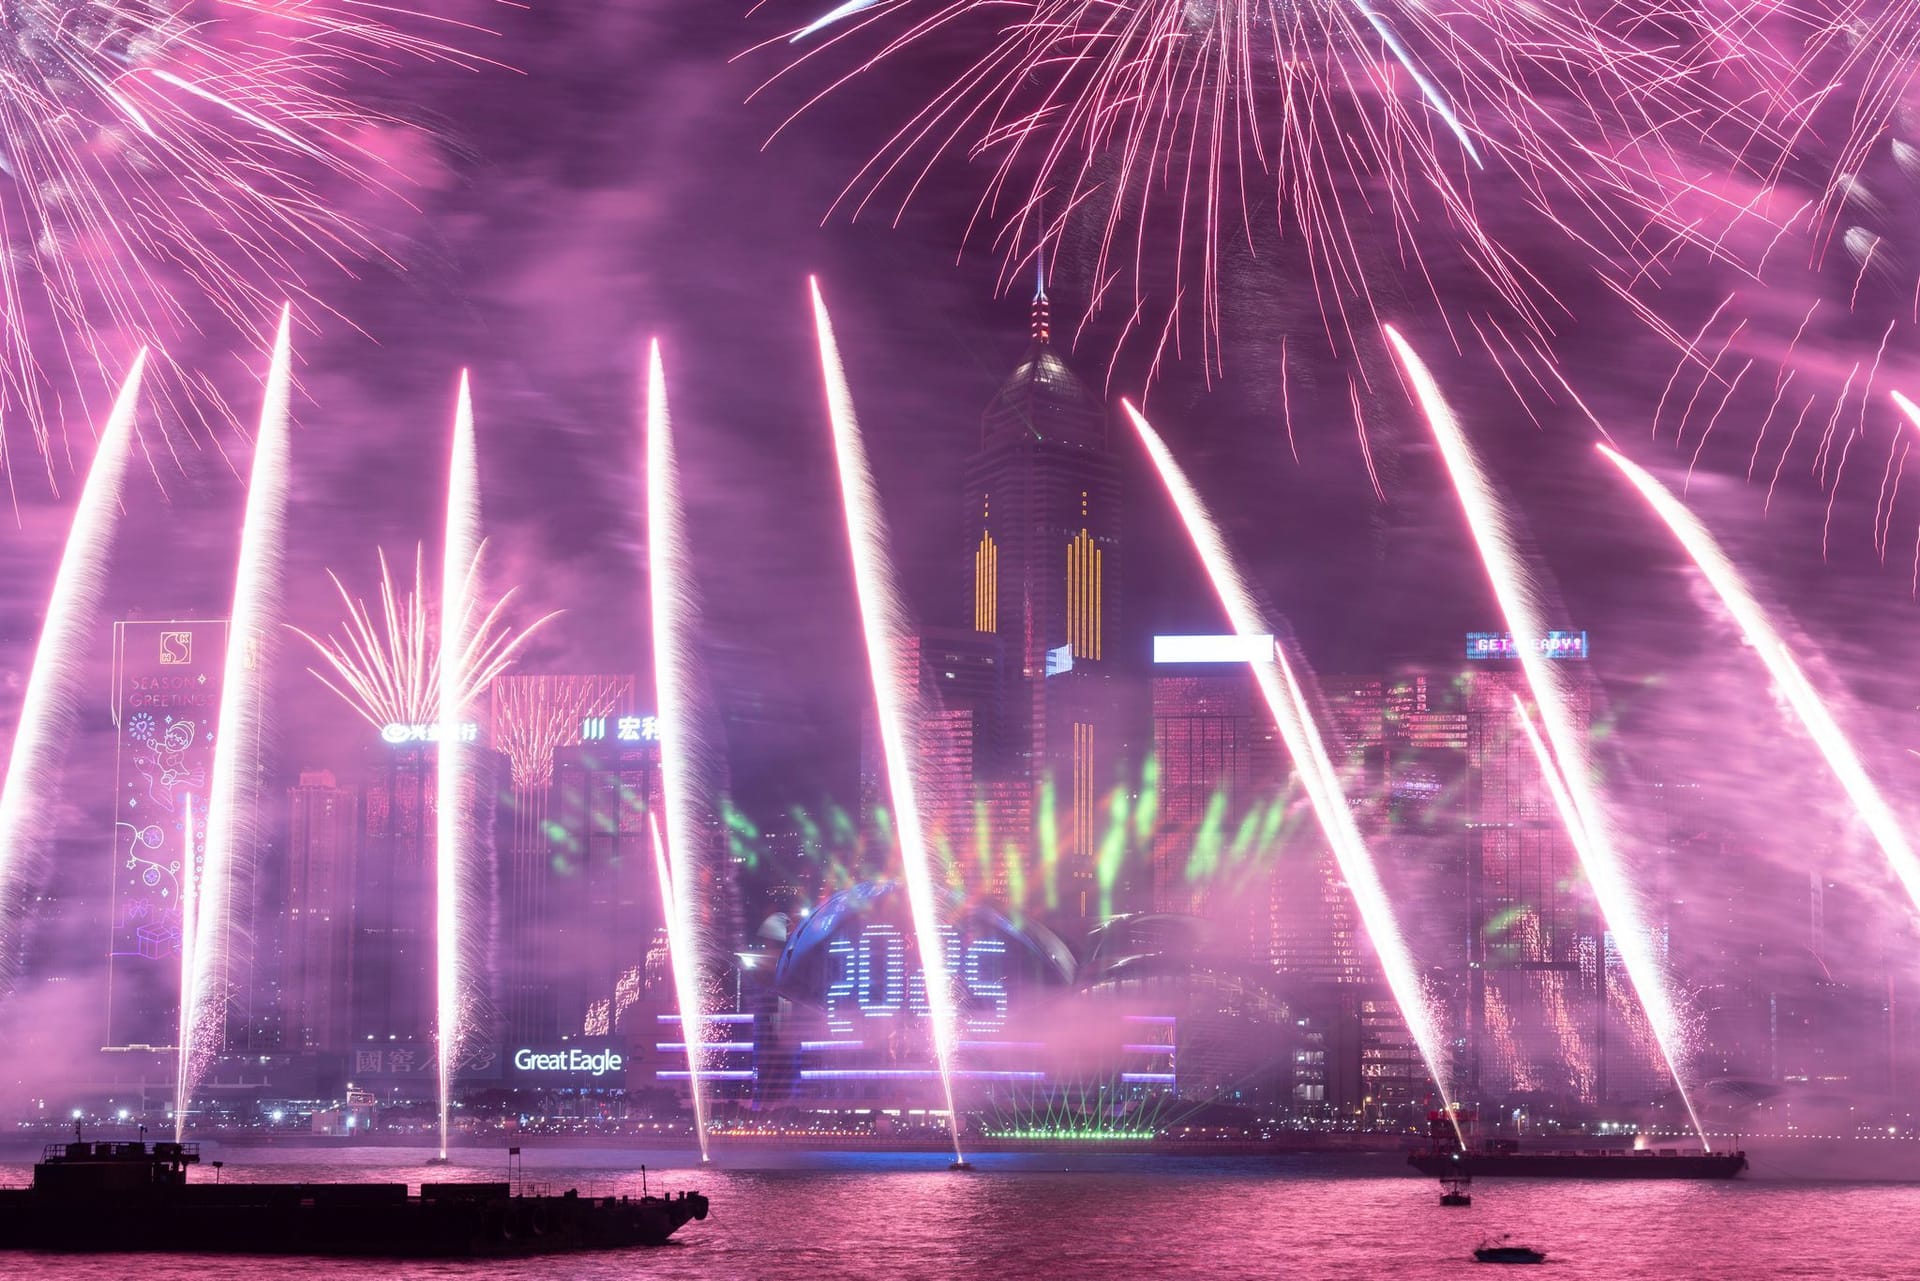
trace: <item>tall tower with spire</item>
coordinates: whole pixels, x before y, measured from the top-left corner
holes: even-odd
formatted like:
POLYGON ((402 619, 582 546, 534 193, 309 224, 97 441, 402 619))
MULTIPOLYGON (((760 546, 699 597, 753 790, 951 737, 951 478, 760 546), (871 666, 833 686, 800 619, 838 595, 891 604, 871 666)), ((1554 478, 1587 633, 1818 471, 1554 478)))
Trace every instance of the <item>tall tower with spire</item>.
POLYGON ((1030 341, 1025 354, 983 412, 979 447, 965 466, 965 549, 971 563, 971 616, 974 633, 995 638, 998 661, 997 687, 976 731, 976 776, 1006 793, 1025 788, 1038 822, 1055 826, 1039 843, 1058 851, 1057 886, 1060 912, 1085 916, 1095 902, 1097 845, 1109 794, 1119 782, 1127 738, 1114 676, 1122 655, 1117 557, 1121 549, 1120 473, 1110 442, 1107 407, 1067 366, 1052 344, 1049 302, 1043 268, 1030 311, 1030 341))

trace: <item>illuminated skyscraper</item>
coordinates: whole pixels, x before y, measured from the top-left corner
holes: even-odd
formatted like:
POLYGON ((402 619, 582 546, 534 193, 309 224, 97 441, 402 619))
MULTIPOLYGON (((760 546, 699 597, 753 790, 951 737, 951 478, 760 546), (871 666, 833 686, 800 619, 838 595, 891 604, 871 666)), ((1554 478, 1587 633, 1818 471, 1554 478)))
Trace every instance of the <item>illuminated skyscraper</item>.
MULTIPOLYGON (((425 1073, 432 1057, 421 1053, 434 1025, 434 950, 432 944, 436 770, 435 748, 425 743, 381 743, 369 746, 359 858, 356 867, 351 952, 351 1034, 356 1047, 401 1045, 405 1073, 425 1073)), ((356 1075, 363 1078, 386 1069, 364 1060, 355 1066, 356 1075)))
POLYGON ((116 734, 115 813, 113 830, 106 1045, 113 1047, 169 1047, 177 1041, 180 970, 181 896, 189 877, 197 877, 204 856, 208 787, 219 706, 227 627, 224 621, 116 621, 114 624, 111 708, 116 734))
MULTIPOLYGON (((1535 754, 1517 724, 1514 699, 1528 689, 1517 661, 1478 662, 1468 681, 1470 804, 1477 830, 1468 868, 1470 977, 1467 1087, 1492 1098, 1508 1091, 1542 1091, 1591 1101, 1605 1095, 1605 1050, 1598 1037, 1606 975, 1590 893, 1535 754)), ((1581 735, 1587 733, 1593 688, 1580 662, 1566 692, 1581 735)))
POLYGON ((1121 544, 1120 479, 1104 405, 1068 368, 1052 345, 1045 287, 1034 297, 1029 349, 983 413, 980 447, 965 466, 964 526, 973 631, 998 640, 997 686, 975 742, 976 773, 983 782, 1051 783, 1060 799, 1061 899, 1068 915, 1088 915, 1093 903, 1097 808, 1117 779, 1127 746, 1114 675, 1126 648, 1119 628, 1118 555, 1121 544))
MULTIPOLYGON (((1237 667, 1190 669, 1160 667, 1152 680, 1154 776, 1157 780, 1157 817, 1152 838, 1149 902, 1155 912, 1204 913, 1215 890, 1237 884, 1242 901, 1267 900, 1271 875, 1246 883, 1238 871, 1271 870, 1271 848, 1263 848, 1265 810, 1279 799, 1288 772, 1270 717, 1248 669, 1237 667), (1254 868, 1240 868, 1251 856, 1254 868)), ((1257 960, 1267 962, 1270 943, 1263 930, 1257 960)))
POLYGON ((562 753, 580 746, 589 732, 604 742, 652 746, 642 735, 644 718, 632 715, 635 681, 633 676, 518 674, 496 678, 489 690, 491 740, 507 760, 509 785, 496 834, 499 906, 493 971, 507 1039, 518 1045, 545 1042, 555 1031, 551 966, 542 966, 553 948, 551 911, 555 878, 569 874, 571 853, 556 850, 552 811, 556 765, 562 753))
MULTIPOLYGON (((632 1029, 626 1016, 649 987, 665 985, 667 974, 648 974, 648 957, 664 921, 647 815, 662 806, 659 746, 654 740, 618 738, 618 718, 608 718, 607 734, 555 753, 545 873, 516 902, 507 1024, 509 1038, 520 1044, 547 1044, 562 1036, 609 1036, 632 1029)), ((731 939, 731 932, 707 936, 731 939)))
POLYGON ((358 797, 351 789, 339 787, 330 771, 302 771, 288 798, 289 827, 287 881, 287 920, 284 939, 283 997, 285 1009, 285 1045, 290 1049, 305 1053, 344 1054, 348 1044, 348 991, 351 899, 359 831, 358 797))

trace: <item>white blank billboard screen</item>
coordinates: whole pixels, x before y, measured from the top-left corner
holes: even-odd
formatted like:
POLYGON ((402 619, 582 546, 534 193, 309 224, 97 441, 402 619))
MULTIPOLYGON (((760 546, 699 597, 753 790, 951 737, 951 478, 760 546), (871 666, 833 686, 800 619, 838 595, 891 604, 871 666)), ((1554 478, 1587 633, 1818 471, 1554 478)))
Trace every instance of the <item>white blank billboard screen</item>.
POLYGON ((1159 635, 1154 638, 1153 660, 1157 664, 1225 663, 1245 663, 1270 660, 1274 653, 1274 637, 1270 634, 1251 635, 1159 635))

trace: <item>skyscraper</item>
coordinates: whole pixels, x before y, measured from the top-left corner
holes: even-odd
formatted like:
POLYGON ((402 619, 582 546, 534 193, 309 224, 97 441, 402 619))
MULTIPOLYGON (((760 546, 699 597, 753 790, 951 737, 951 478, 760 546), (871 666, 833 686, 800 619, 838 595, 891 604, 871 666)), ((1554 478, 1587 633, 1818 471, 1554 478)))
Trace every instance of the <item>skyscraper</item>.
MULTIPOLYGON (((405 1071, 424 1068, 419 1051, 428 1041, 435 1023, 434 984, 433 903, 436 808, 436 753, 432 745, 412 742, 393 744, 382 742, 369 746, 359 856, 355 872, 351 956, 351 1035, 358 1049, 369 1043, 412 1047, 405 1071)), ((362 1077, 385 1069, 368 1063, 355 1065, 362 1077)))
POLYGON ((1120 475, 1109 441, 1106 407, 1069 369, 1051 344, 1048 298, 1043 285, 1033 300, 1029 349, 993 397, 983 414, 980 447, 966 464, 964 521, 973 631, 998 639, 997 686, 976 737, 977 776, 987 785, 1010 780, 1032 788, 1052 784, 1061 802, 1062 904, 1069 915, 1086 915, 1093 905, 1096 810, 1126 757, 1126 731, 1114 675, 1123 657, 1116 558, 1121 546, 1120 475))
MULTIPOLYGON (((1248 669, 1239 665, 1198 669, 1159 667, 1151 683, 1157 816, 1152 838, 1149 903, 1155 912, 1205 913, 1211 893, 1221 881, 1223 856, 1234 853, 1240 831, 1250 825, 1251 843, 1258 843, 1266 806, 1279 802, 1288 772, 1273 726, 1248 669)), ((1241 900, 1267 900, 1271 875, 1241 887, 1241 900)), ((1263 927, 1256 959, 1267 963, 1271 941, 1263 927)), ((1270 913, 1259 911, 1262 927, 1270 913)))
POLYGON ((283 994, 287 1048, 299 1052, 338 1056, 346 1051, 349 1036, 347 995, 351 908, 359 830, 358 798, 352 789, 339 787, 331 771, 302 771, 288 798, 289 826, 283 994))
MULTIPOLYGON (((626 1016, 649 986, 663 987, 669 976, 648 973, 649 954, 665 923, 647 815, 662 805, 658 741, 619 737, 617 718, 608 718, 608 733, 556 752, 549 812, 549 843, 544 874, 516 904, 513 924, 519 935, 508 1013, 508 1033, 518 1043, 543 1045, 561 1036, 610 1036, 630 1030, 626 1016)), ((695 891, 703 908, 713 899, 709 886, 695 891)), ((715 932, 708 938, 730 938, 732 934, 715 932)))
POLYGON ((199 873, 204 857, 208 789, 228 627, 224 621, 141 621, 114 623, 111 709, 116 733, 116 757, 106 1044, 111 1047, 171 1047, 178 1038, 182 893, 199 873))
MULTIPOLYGON (((1594 1032, 1603 1024, 1605 966, 1590 893, 1537 758, 1516 719, 1515 696, 1527 694, 1526 680, 1516 661, 1477 662, 1468 684, 1470 805, 1477 828, 1469 863, 1469 1048, 1464 1085, 1492 1097, 1510 1091, 1552 1093, 1589 1100, 1604 1096, 1605 1053, 1594 1032)), ((1567 682, 1567 699, 1584 737, 1591 714, 1592 687, 1582 665, 1577 677, 1567 682)))

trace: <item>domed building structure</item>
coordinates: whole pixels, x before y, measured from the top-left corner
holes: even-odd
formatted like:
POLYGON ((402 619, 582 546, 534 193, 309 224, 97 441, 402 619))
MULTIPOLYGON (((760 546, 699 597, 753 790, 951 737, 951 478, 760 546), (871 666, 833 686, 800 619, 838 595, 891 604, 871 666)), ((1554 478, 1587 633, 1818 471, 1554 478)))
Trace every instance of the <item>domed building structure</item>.
POLYGON ((1028 350, 982 414, 980 444, 964 469, 966 553, 971 559, 971 630, 992 645, 997 676, 974 725, 975 775, 995 809, 996 831, 1031 831, 1036 792, 1050 785, 1061 816, 1063 916, 1085 921, 1098 912, 1095 870, 1099 807, 1117 780, 1126 735, 1115 675, 1128 649, 1120 632, 1117 556, 1122 548, 1120 472, 1104 403, 1072 372, 1053 343, 1044 277, 1033 300, 1028 350))

